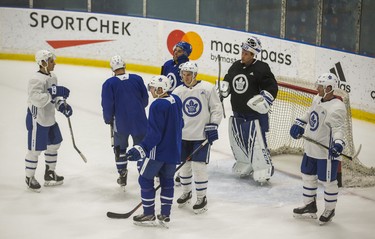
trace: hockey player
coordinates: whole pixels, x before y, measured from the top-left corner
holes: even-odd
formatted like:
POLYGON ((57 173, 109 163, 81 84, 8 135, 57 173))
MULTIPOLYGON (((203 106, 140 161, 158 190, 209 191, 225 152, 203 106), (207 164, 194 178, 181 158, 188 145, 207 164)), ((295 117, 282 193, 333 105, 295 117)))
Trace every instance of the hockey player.
POLYGON ((26 183, 29 189, 36 192, 40 192, 41 186, 34 176, 37 167, 39 155, 44 151, 46 167, 44 176, 45 186, 53 186, 63 184, 64 177, 56 174, 55 171, 57 160, 58 150, 62 141, 62 136, 58 125, 55 119, 55 109, 62 113, 67 117, 71 116, 73 112, 71 106, 64 101, 69 96, 70 92, 66 87, 58 85, 57 78, 53 71, 56 64, 55 62, 56 56, 48 50, 40 50, 35 54, 35 59, 39 67, 39 71, 35 73, 28 83, 28 106, 26 120, 26 125, 28 132, 28 150, 25 158, 26 172, 26 183))
POLYGON ((229 118, 229 128, 230 144, 236 160, 233 170, 241 176, 246 176, 252 174, 254 180, 258 182, 263 183, 270 179, 273 174, 273 168, 266 140, 266 133, 269 129, 269 124, 268 113, 273 101, 276 97, 278 90, 278 86, 274 76, 267 63, 258 60, 254 57, 262 51, 261 41, 254 36, 250 36, 246 41, 242 43, 242 50, 241 59, 232 64, 224 78, 224 81, 220 81, 220 91, 221 97, 227 97, 230 93, 231 97, 230 101, 234 115, 229 118))
POLYGON ((161 69, 161 75, 167 76, 170 79, 171 83, 171 88, 168 93, 170 93, 178 86, 182 84, 182 82, 180 74, 180 65, 188 61, 189 61, 189 57, 192 51, 192 46, 188 43, 183 41, 179 41, 174 47, 173 52, 173 57, 172 59, 165 62, 161 69))
POLYGON ((218 125, 220 124, 223 114, 220 100, 213 84, 203 81, 197 80, 198 66, 192 62, 186 62, 181 65, 180 73, 184 84, 179 86, 174 90, 174 94, 180 97, 183 107, 184 127, 182 133, 182 146, 181 161, 185 160, 194 150, 200 146, 206 138, 209 143, 180 168, 180 177, 183 190, 183 194, 177 201, 180 207, 189 203, 192 197, 192 186, 194 177, 195 188, 197 197, 197 201, 193 207, 194 213, 204 213, 207 209, 207 199, 206 195, 208 182, 207 166, 209 162, 210 150, 210 146, 214 141, 218 139, 218 125))
POLYGON ((113 143, 116 165, 119 176, 117 182, 121 187, 125 187, 127 183, 127 176, 128 172, 127 167, 127 162, 125 155, 128 145, 128 140, 130 135, 132 136, 133 144, 139 144, 146 134, 147 124, 147 119, 145 111, 149 98, 145 84, 141 76, 134 74, 126 74, 126 65, 121 56, 116 55, 111 58, 110 63, 111 70, 114 72, 114 76, 106 80, 102 87, 102 104, 104 123, 111 125, 111 130, 113 129, 114 142, 113 143))
POLYGON ((303 182, 303 199, 305 206, 293 209, 294 217, 317 218, 316 194, 319 180, 324 184, 324 191, 325 209, 319 219, 319 223, 323 224, 330 221, 335 214, 335 208, 338 196, 337 172, 339 162, 341 159, 340 155, 345 147, 345 142, 342 140, 344 135, 344 130, 343 126, 347 112, 344 103, 339 99, 334 96, 334 90, 338 88, 338 81, 336 76, 331 73, 325 73, 318 77, 316 84, 318 93, 313 100, 312 104, 309 109, 301 118, 297 118, 290 130, 290 135, 295 139, 299 139, 304 135, 324 145, 330 146, 328 150, 310 141, 305 141, 304 146, 304 153, 301 165, 301 169, 303 182))
POLYGON ((140 175, 138 180, 141 188, 141 195, 143 207, 143 213, 132 218, 136 225, 155 225, 155 200, 154 177, 159 175, 161 190, 160 194, 161 206, 161 212, 157 217, 160 224, 167 224, 170 220, 170 216, 174 193, 174 182, 173 177, 176 169, 176 165, 180 163, 181 145, 181 141, 183 124, 181 100, 176 96, 167 94, 170 87, 170 80, 166 77, 161 75, 152 77, 148 87, 152 95, 156 99, 150 106, 147 130, 147 134, 143 141, 136 145, 127 152, 126 156, 129 161, 138 161, 138 167, 140 175))

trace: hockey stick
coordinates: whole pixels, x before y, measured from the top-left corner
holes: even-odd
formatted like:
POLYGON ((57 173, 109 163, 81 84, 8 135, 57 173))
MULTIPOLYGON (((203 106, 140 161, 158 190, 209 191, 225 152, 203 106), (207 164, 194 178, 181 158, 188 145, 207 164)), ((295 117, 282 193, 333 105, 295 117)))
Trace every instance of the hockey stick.
MULTIPOLYGON (((70 117, 67 117, 70 131, 73 145, 74 149, 78 152, 85 163, 87 163, 87 159, 86 158, 82 153, 77 147, 75 143, 74 134, 73 136, 73 131, 71 123, 70 117)), ((65 109, 67 104, 65 98, 64 101, 65 109)))
MULTIPOLYGON (((143 205, 141 201, 139 204, 130 211, 126 213, 119 213, 111 212, 107 212, 107 217, 114 219, 124 219, 128 218, 143 205)), ((207 138, 203 143, 188 156, 185 161, 176 168, 176 172, 188 161, 190 161, 193 156, 205 146, 208 142, 207 138)), ((161 186, 160 184, 155 188, 155 193, 161 186)))
MULTIPOLYGON (((303 138, 308 141, 320 146, 324 148, 329 150, 329 147, 325 145, 310 138, 303 135, 302 138, 303 138)), ((361 150, 362 145, 360 144, 357 151, 355 152, 353 156, 350 156, 345 154, 341 154, 341 156, 342 156, 349 159, 350 160, 352 160, 358 156, 361 150)))
POLYGON ((218 57, 218 62, 219 66, 218 71, 218 87, 220 100, 222 105, 223 113, 223 117, 226 118, 226 117, 223 101, 223 97, 221 95, 221 88, 220 83, 221 79, 220 81, 221 71, 221 58, 219 54, 218 57))
POLYGON ((114 147, 114 134, 113 127, 113 123, 111 123, 110 126, 110 130, 111 142, 111 146, 114 147))

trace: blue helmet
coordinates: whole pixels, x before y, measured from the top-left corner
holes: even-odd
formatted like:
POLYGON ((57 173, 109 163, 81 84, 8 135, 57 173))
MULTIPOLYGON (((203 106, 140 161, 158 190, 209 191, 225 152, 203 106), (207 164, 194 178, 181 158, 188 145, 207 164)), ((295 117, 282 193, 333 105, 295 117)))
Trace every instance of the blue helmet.
POLYGON ((182 49, 183 49, 183 50, 188 57, 189 57, 192 51, 192 47, 191 44, 188 43, 183 41, 178 42, 175 46, 175 48, 178 47, 182 49))

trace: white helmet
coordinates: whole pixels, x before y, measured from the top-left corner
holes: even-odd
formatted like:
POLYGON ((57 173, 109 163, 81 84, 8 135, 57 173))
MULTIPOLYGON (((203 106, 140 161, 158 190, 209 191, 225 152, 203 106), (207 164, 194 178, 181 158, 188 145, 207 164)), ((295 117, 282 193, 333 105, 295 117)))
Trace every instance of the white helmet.
POLYGON ((51 58, 56 59, 56 56, 51 52, 47 50, 40 50, 38 51, 37 51, 35 55, 35 59, 38 65, 43 66, 42 61, 43 63, 43 61, 47 63, 48 66, 48 60, 51 58))
POLYGON ((257 37, 253 36, 250 36, 246 41, 242 43, 242 46, 241 46, 243 50, 252 52, 255 56, 256 55, 262 51, 262 46, 260 41, 257 37))
POLYGON ((185 71, 192 72, 194 77, 192 78, 195 78, 196 77, 198 72, 198 68, 197 64, 189 61, 184 63, 179 66, 180 70, 180 75, 182 78, 182 72, 185 71))
POLYGON ((149 84, 148 85, 149 90, 151 88, 149 87, 154 87, 155 89, 162 88, 163 92, 159 95, 161 95, 167 92, 171 87, 171 80, 165 76, 163 75, 157 75, 152 77, 149 84))
POLYGON ((110 65, 113 72, 114 71, 118 69, 124 68, 125 70, 126 65, 124 61, 121 56, 117 55, 116 55, 112 57, 110 61, 110 65))
POLYGON ((317 78, 316 85, 320 85, 324 86, 325 89, 327 86, 331 86, 332 88, 332 90, 337 89, 339 87, 338 84, 338 80, 335 74, 329 73, 324 73, 317 78))

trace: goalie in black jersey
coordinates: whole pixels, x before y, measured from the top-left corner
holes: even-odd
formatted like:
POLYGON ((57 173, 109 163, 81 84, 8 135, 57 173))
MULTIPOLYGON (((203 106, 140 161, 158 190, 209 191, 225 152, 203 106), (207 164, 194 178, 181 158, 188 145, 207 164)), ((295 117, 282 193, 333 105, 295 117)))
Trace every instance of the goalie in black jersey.
POLYGON ((269 129, 269 120, 268 113, 278 91, 278 86, 274 76, 268 64, 256 59, 256 55, 260 53, 262 49, 260 40, 254 36, 250 36, 242 45, 241 59, 233 63, 224 78, 224 81, 220 81, 219 86, 221 97, 227 97, 231 95, 230 101, 234 115, 229 118, 229 130, 230 142, 233 153, 236 160, 233 170, 241 176, 252 175, 255 181, 263 183, 270 179, 274 172, 265 136, 269 129))

